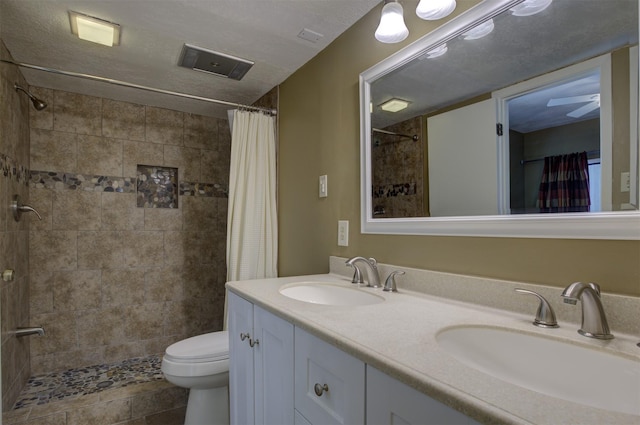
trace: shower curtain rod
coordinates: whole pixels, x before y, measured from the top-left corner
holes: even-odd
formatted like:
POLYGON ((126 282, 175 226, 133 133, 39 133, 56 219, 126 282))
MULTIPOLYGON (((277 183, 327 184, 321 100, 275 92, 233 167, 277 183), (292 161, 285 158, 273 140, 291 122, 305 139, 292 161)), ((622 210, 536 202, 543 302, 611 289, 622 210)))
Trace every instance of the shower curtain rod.
POLYGON ((407 135, 394 132, 375 128, 372 128, 372 131, 375 132, 402 137, 412 139, 413 141, 417 141, 419 136, 415 135, 411 136, 412 135, 407 135))
MULTIPOLYGON (((524 159, 520 160, 520 165, 523 165, 529 163, 542 161, 546 158, 544 157, 536 157, 538 158, 524 159)), ((599 149, 595 150, 587 151, 587 156, 592 156, 597 154, 599 155, 600 154, 600 150, 599 149)))
POLYGON ((49 68, 31 64, 0 59, 0 62, 3 62, 21 67, 33 69, 51 73, 91 80, 132 88, 179 97, 219 104, 250 110, 262 111, 273 115, 277 115, 278 110, 247 105, 215 99, 199 96, 161 89, 130 83, 124 81, 80 73, 49 68))

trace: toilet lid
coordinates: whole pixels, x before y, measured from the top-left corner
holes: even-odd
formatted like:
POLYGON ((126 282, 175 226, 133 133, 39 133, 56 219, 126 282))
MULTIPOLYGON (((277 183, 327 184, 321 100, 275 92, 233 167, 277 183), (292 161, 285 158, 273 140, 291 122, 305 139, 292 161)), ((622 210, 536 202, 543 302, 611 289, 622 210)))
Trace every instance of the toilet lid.
POLYGON ((224 360, 229 358, 229 350, 228 331, 219 331, 196 336, 175 343, 166 348, 165 357, 174 361, 183 361, 198 362, 224 360))

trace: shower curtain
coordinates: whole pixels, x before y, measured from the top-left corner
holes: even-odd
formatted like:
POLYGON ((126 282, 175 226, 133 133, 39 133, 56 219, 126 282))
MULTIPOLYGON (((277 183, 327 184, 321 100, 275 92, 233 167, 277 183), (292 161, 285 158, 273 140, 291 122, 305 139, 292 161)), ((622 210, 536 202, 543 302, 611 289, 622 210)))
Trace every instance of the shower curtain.
POLYGON ((587 152, 545 157, 544 168, 538 193, 537 207, 543 213, 570 212, 588 212, 590 208, 589 181, 587 152))
POLYGON ((277 236, 276 191, 275 124, 275 117, 258 112, 236 110, 233 114, 227 233, 227 281, 277 277, 277 236))

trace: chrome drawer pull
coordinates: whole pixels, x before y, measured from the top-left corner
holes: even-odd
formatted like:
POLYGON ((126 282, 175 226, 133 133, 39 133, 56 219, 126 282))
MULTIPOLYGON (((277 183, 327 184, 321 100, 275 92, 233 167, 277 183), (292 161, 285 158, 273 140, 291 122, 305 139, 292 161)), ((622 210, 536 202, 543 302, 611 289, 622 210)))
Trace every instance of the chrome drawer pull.
POLYGON ((249 338, 249 343, 250 347, 254 347, 255 345, 259 345, 259 341, 258 339, 252 340, 254 339, 249 338))
POLYGON ((328 392, 329 390, 328 385, 326 384, 322 385, 318 383, 317 382, 314 386, 314 391, 317 396, 322 396, 324 392, 328 392))
POLYGON ((240 333, 240 337, 241 341, 243 341, 247 338, 251 339, 250 338, 250 334, 248 333, 244 334, 246 333, 240 333))

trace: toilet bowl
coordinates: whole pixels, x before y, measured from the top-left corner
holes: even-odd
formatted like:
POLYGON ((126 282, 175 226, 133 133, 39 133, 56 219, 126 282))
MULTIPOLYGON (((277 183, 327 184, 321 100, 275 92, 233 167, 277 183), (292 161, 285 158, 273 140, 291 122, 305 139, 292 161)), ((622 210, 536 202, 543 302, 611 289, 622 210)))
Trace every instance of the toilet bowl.
POLYGON ((190 389, 185 420, 185 425, 229 425, 229 399, 228 395, 229 365, 228 331, 221 331, 196 336, 174 343, 167 348, 163 357, 161 369, 167 381, 177 386, 190 389))

